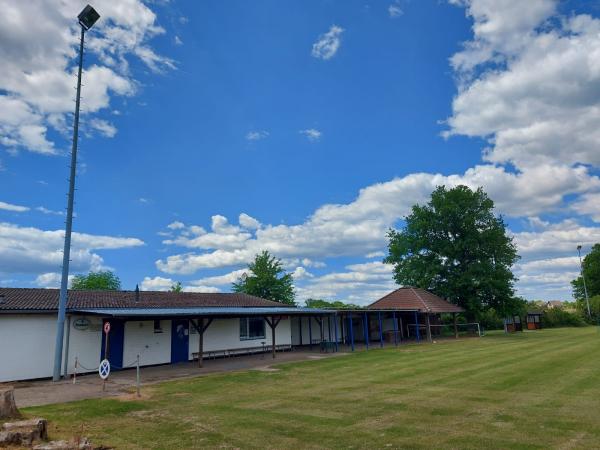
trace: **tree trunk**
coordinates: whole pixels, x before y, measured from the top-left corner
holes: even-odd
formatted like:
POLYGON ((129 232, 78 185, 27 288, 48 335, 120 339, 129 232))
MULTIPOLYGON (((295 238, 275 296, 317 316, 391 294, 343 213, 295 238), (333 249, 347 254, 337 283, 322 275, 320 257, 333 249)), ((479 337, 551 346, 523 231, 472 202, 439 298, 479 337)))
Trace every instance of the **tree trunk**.
POLYGON ((15 418, 19 418, 20 414, 16 406, 14 398, 14 389, 7 389, 9 390, 0 391, 0 419, 15 418))

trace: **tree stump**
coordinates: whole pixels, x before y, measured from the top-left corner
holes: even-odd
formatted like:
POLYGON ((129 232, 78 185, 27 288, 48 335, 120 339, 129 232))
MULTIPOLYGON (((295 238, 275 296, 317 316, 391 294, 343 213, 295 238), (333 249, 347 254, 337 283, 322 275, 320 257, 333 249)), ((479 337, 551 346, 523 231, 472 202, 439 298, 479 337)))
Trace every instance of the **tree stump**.
POLYGON ((14 389, 7 389, 9 390, 0 391, 0 419, 6 419, 19 418, 20 414, 16 406, 14 398, 14 389))

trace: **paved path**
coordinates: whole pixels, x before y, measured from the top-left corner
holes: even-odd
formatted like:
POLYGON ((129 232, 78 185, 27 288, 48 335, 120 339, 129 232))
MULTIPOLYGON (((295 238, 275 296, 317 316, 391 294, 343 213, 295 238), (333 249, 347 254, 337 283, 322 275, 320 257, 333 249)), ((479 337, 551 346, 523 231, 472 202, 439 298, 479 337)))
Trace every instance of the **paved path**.
MULTIPOLYGON (((66 402, 92 398, 97 398, 122 395, 136 387, 136 368, 112 373, 106 384, 106 390, 103 390, 102 381, 96 373, 78 376, 75 384, 70 380, 64 380, 55 383, 49 380, 13 383, 15 390, 15 399, 18 407, 24 407, 66 402)), ((252 369, 269 370, 273 364, 322 358, 345 354, 343 352, 335 353, 323 353, 300 350, 290 352, 278 353, 276 359, 272 359, 271 354, 243 356, 210 360, 204 360, 204 368, 197 368, 197 362, 190 362, 141 368, 141 374, 142 394, 144 385, 152 384, 163 381, 193 377, 213 373, 252 369)))

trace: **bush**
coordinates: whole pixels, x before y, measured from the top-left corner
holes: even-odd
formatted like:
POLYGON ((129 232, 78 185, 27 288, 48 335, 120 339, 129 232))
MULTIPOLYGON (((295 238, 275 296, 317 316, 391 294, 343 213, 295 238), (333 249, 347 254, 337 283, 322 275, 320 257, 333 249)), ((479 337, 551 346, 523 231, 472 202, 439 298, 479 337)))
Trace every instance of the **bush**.
POLYGON ((561 308, 551 308, 545 310, 542 320, 542 326, 546 328, 569 327, 579 327, 586 326, 587 324, 583 317, 578 313, 570 312, 566 311, 561 308))

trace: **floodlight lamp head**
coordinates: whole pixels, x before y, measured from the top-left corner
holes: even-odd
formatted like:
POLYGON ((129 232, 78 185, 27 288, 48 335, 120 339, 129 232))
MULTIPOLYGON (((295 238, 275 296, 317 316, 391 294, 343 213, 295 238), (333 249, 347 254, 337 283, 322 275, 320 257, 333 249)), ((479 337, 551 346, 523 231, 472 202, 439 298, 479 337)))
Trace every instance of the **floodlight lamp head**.
POLYGON ((90 29, 96 22, 100 17, 99 13, 91 6, 88 4, 81 12, 78 16, 79 23, 86 31, 90 29))

